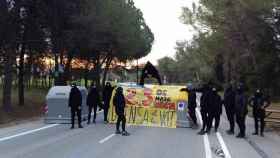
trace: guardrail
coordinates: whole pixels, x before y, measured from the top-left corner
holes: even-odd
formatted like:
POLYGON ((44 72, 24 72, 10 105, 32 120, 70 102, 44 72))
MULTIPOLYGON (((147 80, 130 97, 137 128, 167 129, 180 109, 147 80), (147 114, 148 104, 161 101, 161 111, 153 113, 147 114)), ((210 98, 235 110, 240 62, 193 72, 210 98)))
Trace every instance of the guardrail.
POLYGON ((266 109, 266 115, 265 122, 272 123, 278 123, 280 124, 280 110, 272 109, 266 109), (275 115, 279 115, 279 116, 275 116, 275 115))

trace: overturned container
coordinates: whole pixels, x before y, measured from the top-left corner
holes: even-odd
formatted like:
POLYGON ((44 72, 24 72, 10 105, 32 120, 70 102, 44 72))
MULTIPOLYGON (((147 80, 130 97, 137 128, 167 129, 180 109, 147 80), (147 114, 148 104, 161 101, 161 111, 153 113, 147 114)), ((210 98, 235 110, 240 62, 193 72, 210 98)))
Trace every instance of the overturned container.
MULTIPOLYGON (((69 95, 71 90, 71 86, 53 86, 49 91, 46 97, 45 118, 45 123, 52 124, 52 123, 65 124, 71 123, 71 110, 69 106, 68 107, 69 95)), ((82 120, 86 120, 88 109, 86 106, 87 90, 85 87, 82 87, 78 86, 82 96, 82 107, 81 105, 82 111, 82 120)))

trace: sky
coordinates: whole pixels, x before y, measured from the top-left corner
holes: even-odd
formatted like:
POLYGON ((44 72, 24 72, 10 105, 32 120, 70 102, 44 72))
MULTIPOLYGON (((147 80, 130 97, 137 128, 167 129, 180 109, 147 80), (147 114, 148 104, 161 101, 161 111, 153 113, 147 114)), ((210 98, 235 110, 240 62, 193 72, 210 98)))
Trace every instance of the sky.
POLYGON ((150 61, 154 64, 157 64, 157 60, 165 56, 174 57, 175 51, 176 41, 181 40, 188 40, 192 39, 194 33, 191 28, 184 24, 182 24, 179 18, 182 13, 182 7, 187 6, 191 7, 193 2, 198 0, 134 0, 135 6, 142 11, 147 24, 151 29, 154 34, 155 38, 154 44, 151 53, 147 56, 139 60, 140 63, 150 61))

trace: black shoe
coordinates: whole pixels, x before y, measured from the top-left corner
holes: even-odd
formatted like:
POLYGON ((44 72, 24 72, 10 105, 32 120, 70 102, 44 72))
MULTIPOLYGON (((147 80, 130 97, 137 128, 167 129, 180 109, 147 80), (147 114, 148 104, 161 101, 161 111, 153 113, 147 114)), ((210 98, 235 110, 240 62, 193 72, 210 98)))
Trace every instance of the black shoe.
POLYGON ((229 135, 233 135, 234 133, 234 131, 230 130, 229 130, 225 132, 229 135))
POLYGON ((251 134, 253 135, 258 135, 258 132, 254 132, 254 133, 251 134))
POLYGON ((73 126, 69 129, 74 129, 74 126, 73 126))
POLYGON ((259 135, 262 137, 264 137, 264 134, 262 133, 259 135))
POLYGON ((122 134, 122 136, 129 136, 131 134, 126 131, 123 131, 122 134))
POLYGON ((104 124, 108 124, 108 121, 104 121, 104 124))
POLYGON ((196 134, 200 135, 204 135, 206 132, 203 130, 200 131, 196 134))
POLYGON ((238 138, 245 138, 245 135, 239 134, 235 137, 238 138))
POLYGON ((90 121, 88 121, 87 124, 90 124, 90 121))
POLYGON ((219 132, 218 131, 218 129, 215 129, 215 133, 219 132))
POLYGON ((207 134, 211 134, 211 129, 207 129, 206 132, 207 134))
POLYGON ((79 125, 79 128, 83 128, 83 126, 81 125, 79 125))
POLYGON ((120 130, 116 130, 115 134, 122 134, 120 130))
POLYGON ((96 124, 96 121, 94 120, 93 119, 93 123, 96 124))

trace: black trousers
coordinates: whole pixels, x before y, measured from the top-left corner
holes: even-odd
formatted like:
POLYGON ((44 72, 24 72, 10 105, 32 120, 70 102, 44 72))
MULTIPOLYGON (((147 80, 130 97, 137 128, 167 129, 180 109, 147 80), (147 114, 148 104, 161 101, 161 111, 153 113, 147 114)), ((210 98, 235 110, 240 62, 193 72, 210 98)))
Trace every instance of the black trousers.
POLYGON ((105 103, 104 106, 104 121, 108 121, 108 113, 109 107, 109 103, 105 103))
POLYGON ((124 114, 120 115, 118 115, 118 117, 116 125, 116 130, 120 131, 119 130, 119 128, 121 121, 122 123, 122 131, 125 131, 126 122, 126 118, 124 114))
POLYGON ((208 114, 206 110, 200 110, 201 115, 202 119, 202 129, 201 130, 205 131, 207 126, 208 118, 208 114))
POLYGON ((244 116, 240 115, 236 115, 236 121, 239 127, 240 131, 240 133, 239 134, 243 136, 245 136, 246 128, 246 123, 245 125, 246 119, 246 115, 244 116))
POLYGON ((191 107, 191 105, 188 109, 189 115, 191 118, 194 124, 197 125, 197 119, 196 114, 195 107, 191 107))
POLYGON ((99 106, 95 105, 92 105, 94 106, 89 106, 88 113, 89 111, 88 116, 88 122, 90 122, 91 118, 92 108, 94 111, 94 117, 93 121, 95 121, 97 114, 97 107, 99 106))
POLYGON ((72 127, 74 127, 75 121, 75 115, 77 114, 78 119, 78 123, 80 127, 81 125, 81 110, 77 108, 71 108, 71 121, 72 127))
POLYGON ((228 107, 225 108, 226 112, 227 118, 229 122, 230 126, 230 131, 234 132, 235 124, 235 118, 234 109, 232 109, 228 107))
POLYGON ((210 114, 209 112, 209 116, 207 126, 207 131, 210 131, 212 127, 213 120, 215 120, 215 129, 216 131, 219 127, 220 123, 220 115, 218 114, 210 114))
POLYGON ((258 133, 259 131, 259 121, 260 123, 260 132, 263 133, 264 131, 265 123, 264 118, 265 120, 265 110, 261 109, 253 109, 253 113, 255 125, 255 132, 258 133))

